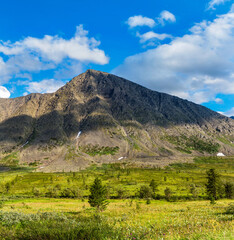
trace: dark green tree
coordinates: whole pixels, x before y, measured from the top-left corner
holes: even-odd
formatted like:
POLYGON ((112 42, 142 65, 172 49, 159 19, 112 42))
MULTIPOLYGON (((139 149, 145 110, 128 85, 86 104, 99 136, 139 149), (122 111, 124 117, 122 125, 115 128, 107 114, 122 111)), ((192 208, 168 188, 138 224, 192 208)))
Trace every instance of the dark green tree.
POLYGON ((171 199, 172 194, 172 190, 168 187, 164 190, 165 197, 167 201, 170 201, 171 199))
POLYGON ((234 196, 234 185, 231 183, 227 182, 224 184, 225 192, 225 197, 229 199, 232 199, 234 196))
POLYGON ((96 178, 90 188, 90 192, 89 199, 88 201, 91 206, 96 208, 98 210, 96 211, 101 211, 105 209, 106 208, 108 204, 107 199, 107 187, 102 185, 102 181, 98 178, 96 178))
POLYGON ((146 185, 142 185, 144 186, 141 186, 138 193, 139 197, 140 198, 144 199, 148 199, 152 197, 152 191, 150 187, 146 185))
POLYGON ((157 185, 155 180, 153 179, 152 179, 149 186, 150 186, 154 194, 156 192, 157 190, 158 185, 157 185))
POLYGON ((211 201, 212 199, 217 200, 220 196, 220 190, 221 186, 220 182, 220 178, 219 174, 214 170, 216 169, 211 169, 207 171, 207 178, 206 191, 209 198, 211 201))
POLYGON ((11 187, 10 183, 8 181, 5 185, 6 192, 8 193, 11 187))
POLYGON ((125 197, 125 193, 124 189, 121 188, 117 190, 117 198, 120 199, 124 198, 125 197))

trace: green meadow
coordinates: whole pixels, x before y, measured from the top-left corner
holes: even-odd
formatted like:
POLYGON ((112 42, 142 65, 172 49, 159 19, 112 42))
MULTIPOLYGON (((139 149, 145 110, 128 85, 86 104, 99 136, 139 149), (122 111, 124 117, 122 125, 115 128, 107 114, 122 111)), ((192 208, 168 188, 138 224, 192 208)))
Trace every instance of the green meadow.
POLYGON ((207 170, 214 168, 220 176, 221 184, 234 183, 234 157, 223 158, 211 157, 199 157, 194 159, 194 163, 172 164, 163 169, 157 168, 152 169, 138 168, 129 162, 112 164, 94 165, 85 170, 79 172, 45 173, 38 172, 31 166, 23 166, 11 165, 9 171, 0 173, 0 239, 105 239, 233 239, 233 219, 234 207, 232 199, 226 199, 224 190, 220 199, 211 204, 207 196, 205 184, 207 183, 207 170), (97 176, 108 189, 108 205, 106 210, 98 212, 88 204, 89 188, 97 176), (148 189, 152 179, 157 184, 151 194, 140 194, 140 189, 148 189), (165 188, 170 188, 170 196, 165 195, 165 188))

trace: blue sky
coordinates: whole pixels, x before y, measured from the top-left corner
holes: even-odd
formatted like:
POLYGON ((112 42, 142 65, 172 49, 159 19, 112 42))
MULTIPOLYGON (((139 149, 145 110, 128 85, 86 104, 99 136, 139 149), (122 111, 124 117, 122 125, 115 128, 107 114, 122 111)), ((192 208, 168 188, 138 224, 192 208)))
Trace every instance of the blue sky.
POLYGON ((73 77, 90 68, 113 73, 152 89, 171 94, 187 99, 228 115, 234 115, 234 0, 228 0, 168 0, 160 1, 156 0, 134 1, 124 0, 112 1, 102 0, 98 1, 52 0, 43 1, 10 0, 1 2, 0 18, 0 97, 18 97, 34 92, 46 93, 55 91, 73 77))

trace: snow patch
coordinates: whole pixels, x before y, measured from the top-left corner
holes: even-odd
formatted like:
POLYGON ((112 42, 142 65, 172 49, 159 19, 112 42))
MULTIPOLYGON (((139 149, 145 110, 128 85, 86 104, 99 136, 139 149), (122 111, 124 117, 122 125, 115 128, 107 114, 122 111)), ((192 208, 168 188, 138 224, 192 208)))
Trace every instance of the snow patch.
POLYGON ((28 141, 24 143, 21 147, 22 148, 28 144, 30 142, 28 141))
POLYGON ((79 138, 82 132, 80 131, 79 131, 76 137, 76 139, 80 139, 79 138))
POLYGON ((225 155, 222 153, 220 152, 216 154, 218 155, 216 156, 220 157, 224 157, 225 155))

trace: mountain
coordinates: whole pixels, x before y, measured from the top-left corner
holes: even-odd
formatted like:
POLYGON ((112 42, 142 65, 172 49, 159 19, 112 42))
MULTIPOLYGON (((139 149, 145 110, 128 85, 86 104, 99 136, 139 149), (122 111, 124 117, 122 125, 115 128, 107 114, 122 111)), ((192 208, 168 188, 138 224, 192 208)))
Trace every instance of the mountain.
POLYGON ((229 117, 232 119, 234 119, 234 116, 229 117))
POLYGON ((207 108, 177 97, 153 91, 127 80, 108 73, 92 70, 88 70, 74 78, 64 86, 54 93, 48 94, 31 94, 27 96, 13 99, 0 99, 0 156, 2 163, 17 162, 37 166, 38 171, 63 171, 77 170, 92 164, 97 163, 123 161, 134 163, 138 165, 147 165, 162 166, 175 161, 188 161, 197 155, 213 155, 220 151, 227 155, 234 155, 234 120, 219 114, 207 108))

